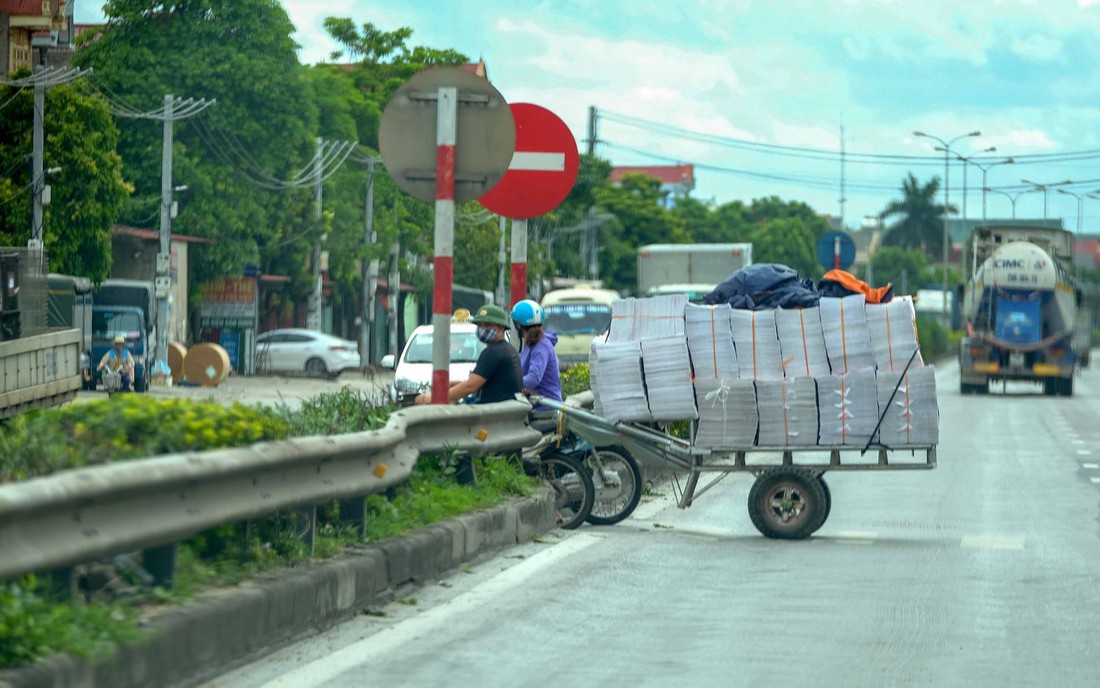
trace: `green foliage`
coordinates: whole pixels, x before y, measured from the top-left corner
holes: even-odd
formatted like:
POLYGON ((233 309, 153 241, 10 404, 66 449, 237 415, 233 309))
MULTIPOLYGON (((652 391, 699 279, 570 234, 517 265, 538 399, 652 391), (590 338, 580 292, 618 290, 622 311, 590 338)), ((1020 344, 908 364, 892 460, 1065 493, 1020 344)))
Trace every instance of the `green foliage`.
POLYGON ((116 395, 110 398, 29 413, 13 419, 0 435, 0 483, 39 476, 66 469, 175 452, 192 451, 247 445, 258 441, 280 439, 288 436, 288 423, 271 409, 246 407, 239 404, 226 407, 216 403, 173 399, 155 399, 140 395, 116 395))
POLYGON ((759 263, 780 263, 791 267, 804 277, 817 278, 823 273, 816 256, 817 237, 813 228, 800 218, 794 217, 765 219, 751 235, 751 241, 753 245, 753 261, 759 263))
POLYGON ((383 426, 396 407, 364 392, 344 387, 337 392, 319 395, 303 401, 298 409, 292 409, 284 403, 276 406, 276 414, 287 425, 289 436, 307 436, 345 434, 377 429, 383 426))
POLYGON ((30 662, 49 653, 64 651, 94 660, 109 654, 116 644, 131 641, 141 636, 132 608, 119 604, 87 603, 62 603, 53 601, 41 591, 39 582, 32 575, 22 580, 0 584, 0 668, 30 662))
MULTIPOLYGON (((108 277, 111 265, 111 227, 118 219, 133 188, 123 178, 121 159, 116 151, 120 134, 102 97, 85 93, 76 84, 48 89, 46 95, 44 169, 62 168, 45 180, 52 188, 52 203, 44 209, 43 236, 51 271, 87 276, 97 284, 108 277)), ((29 88, 16 96, 0 118, 0 170, 12 170, 9 178, 0 180, 0 243, 10 246, 24 245, 30 236, 31 174, 29 158, 32 148, 33 95, 29 88)), ((5 102, 17 92, 14 87, 0 87, 0 102, 5 102)))
POLYGON ((917 316, 917 323, 921 356, 925 362, 932 363, 953 352, 950 348, 949 336, 951 333, 937 319, 924 316, 917 316))
MULTIPOLYGON (((909 249, 893 246, 886 246, 877 251, 872 258, 873 276, 876 285, 892 284, 896 295, 912 295, 922 286, 926 260, 924 253, 916 249, 909 249)), ((866 278, 866 269, 862 277, 866 278)))
POLYGON ((567 397, 576 394, 589 390, 591 386, 589 365, 586 363, 579 363, 571 366, 560 373, 560 379, 563 396, 567 397))

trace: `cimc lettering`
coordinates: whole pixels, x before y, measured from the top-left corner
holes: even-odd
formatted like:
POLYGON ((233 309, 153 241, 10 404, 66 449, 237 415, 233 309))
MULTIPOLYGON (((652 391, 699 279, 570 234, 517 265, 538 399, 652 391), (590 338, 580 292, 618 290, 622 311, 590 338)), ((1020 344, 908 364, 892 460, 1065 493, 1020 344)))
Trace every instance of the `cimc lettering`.
POLYGON ((994 268, 1003 269, 1025 269, 1026 267, 1025 261, 1018 259, 999 259, 994 261, 994 268))

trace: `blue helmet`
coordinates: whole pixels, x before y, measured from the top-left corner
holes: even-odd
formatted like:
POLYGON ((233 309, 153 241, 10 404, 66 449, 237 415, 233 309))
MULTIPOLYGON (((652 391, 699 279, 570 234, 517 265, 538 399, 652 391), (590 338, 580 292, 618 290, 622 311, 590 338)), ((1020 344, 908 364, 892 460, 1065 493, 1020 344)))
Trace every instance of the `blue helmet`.
POLYGON ((521 300, 512 308, 511 315, 512 320, 516 322, 519 326, 527 327, 544 324, 544 312, 541 306, 536 302, 532 300, 521 300))

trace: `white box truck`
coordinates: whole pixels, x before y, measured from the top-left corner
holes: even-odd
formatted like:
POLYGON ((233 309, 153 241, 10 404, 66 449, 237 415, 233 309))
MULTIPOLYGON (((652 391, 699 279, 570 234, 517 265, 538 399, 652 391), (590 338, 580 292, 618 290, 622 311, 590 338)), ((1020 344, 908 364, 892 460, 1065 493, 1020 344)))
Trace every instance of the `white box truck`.
POLYGON ((706 244, 656 244, 639 247, 637 251, 638 296, 651 296, 667 294, 687 294, 690 301, 699 301, 734 272, 752 263, 752 245, 748 243, 731 243, 727 244, 710 243, 706 244))

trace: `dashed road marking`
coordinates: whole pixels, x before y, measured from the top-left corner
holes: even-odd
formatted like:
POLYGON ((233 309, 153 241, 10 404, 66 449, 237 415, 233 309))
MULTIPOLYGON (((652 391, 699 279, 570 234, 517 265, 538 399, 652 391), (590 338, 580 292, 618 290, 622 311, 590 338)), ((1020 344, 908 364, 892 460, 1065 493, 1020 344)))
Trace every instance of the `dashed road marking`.
POLYGON ((1078 455, 1089 455, 1092 453, 1091 450, 1087 450, 1081 449, 1076 451, 1078 455))
POLYGON ((1071 443, 1077 445, 1086 443, 1082 440, 1078 439, 1075 439, 1071 440, 1071 443))
POLYGON ((1089 479, 1095 484, 1100 484, 1100 477, 1093 477, 1089 479))
POLYGON ((1094 463, 1083 463, 1082 466, 1085 469, 1100 469, 1100 464, 1094 463))
POLYGON ((1024 550, 1025 538, 1013 536, 964 536, 960 543, 961 548, 976 549, 1005 550, 1024 550))

